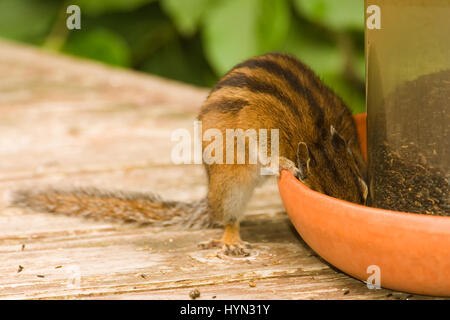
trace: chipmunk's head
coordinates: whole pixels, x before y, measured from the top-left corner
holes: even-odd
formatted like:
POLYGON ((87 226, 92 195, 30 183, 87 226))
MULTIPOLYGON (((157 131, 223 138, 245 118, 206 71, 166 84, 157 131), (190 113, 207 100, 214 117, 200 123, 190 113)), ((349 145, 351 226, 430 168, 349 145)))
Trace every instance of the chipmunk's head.
POLYGON ((346 142, 332 125, 324 140, 319 144, 307 144, 301 141, 298 146, 297 157, 297 166, 300 170, 299 180, 314 190, 333 197, 361 204, 366 204, 368 193, 368 187, 364 180, 365 172, 365 164, 361 156, 359 149, 353 145, 356 141, 346 142))

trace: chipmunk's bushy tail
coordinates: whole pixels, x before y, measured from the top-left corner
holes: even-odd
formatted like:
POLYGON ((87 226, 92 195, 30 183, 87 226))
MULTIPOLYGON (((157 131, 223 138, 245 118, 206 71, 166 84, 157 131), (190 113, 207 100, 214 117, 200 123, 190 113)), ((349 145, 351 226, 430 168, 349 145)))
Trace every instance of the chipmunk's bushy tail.
POLYGON ((191 202, 164 201, 156 195, 137 192, 104 191, 94 188, 86 188, 59 190, 48 188, 41 190, 15 190, 10 197, 10 205, 39 211, 76 216, 81 216, 106 221, 133 222, 158 226, 180 226, 193 229, 213 226, 207 199, 191 202))

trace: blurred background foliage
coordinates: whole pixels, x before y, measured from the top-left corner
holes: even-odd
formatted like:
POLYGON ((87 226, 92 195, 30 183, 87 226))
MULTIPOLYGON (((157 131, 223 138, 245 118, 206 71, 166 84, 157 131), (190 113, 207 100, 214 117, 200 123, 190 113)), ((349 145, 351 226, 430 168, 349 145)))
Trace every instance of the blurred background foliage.
POLYGON ((70 0, 0 0, 0 37, 36 45, 48 49, 101 61, 108 64, 142 71, 200 86, 210 87, 235 64, 249 57, 272 51, 292 53, 307 64, 357 112, 364 110, 364 0, 70 0), (81 8, 81 30, 70 31, 66 28, 67 6, 75 4, 81 8))

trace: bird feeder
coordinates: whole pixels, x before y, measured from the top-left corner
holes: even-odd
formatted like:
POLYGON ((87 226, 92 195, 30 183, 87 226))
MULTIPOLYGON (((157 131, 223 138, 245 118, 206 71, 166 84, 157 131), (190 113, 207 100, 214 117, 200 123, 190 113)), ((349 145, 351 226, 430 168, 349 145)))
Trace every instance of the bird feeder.
POLYGON ((450 0, 366 0, 366 29, 367 121, 370 205, 380 208, 424 214, 449 216, 450 138, 450 0))

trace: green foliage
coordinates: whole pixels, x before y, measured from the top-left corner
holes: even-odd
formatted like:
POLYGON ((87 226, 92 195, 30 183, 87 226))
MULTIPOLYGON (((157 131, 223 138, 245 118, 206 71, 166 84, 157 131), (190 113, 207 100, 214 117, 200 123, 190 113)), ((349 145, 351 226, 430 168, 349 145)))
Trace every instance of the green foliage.
POLYGON ((223 0, 215 2, 217 3, 209 9, 204 21, 203 37, 205 48, 205 53, 214 70, 221 76, 225 73, 238 62, 253 56, 277 49, 284 40, 288 31, 290 19, 290 11, 285 0, 279 0, 275 1, 269 0, 223 0))
POLYGON ((138 8, 147 3, 151 2, 156 0, 75 0, 67 2, 67 5, 72 4, 78 5, 83 13, 85 13, 89 15, 96 16, 107 13, 114 12, 127 11, 131 11, 138 8))
POLYGON ((130 64, 130 51, 128 46, 124 39, 118 34, 106 29, 97 28, 95 29, 74 34, 70 41, 64 46, 63 51, 76 55, 100 61, 113 65, 128 67, 130 64))
POLYGON ((161 0, 161 5, 165 12, 170 16, 177 28, 179 32, 183 35, 188 36, 192 36, 196 32, 198 27, 201 20, 202 14, 206 11, 207 7, 211 2, 211 0, 192 0, 188 1, 184 0, 161 0))
POLYGON ((12 39, 32 43, 37 43, 43 39, 45 34, 49 32, 52 23, 56 16, 57 10, 58 10, 57 1, 48 0, 44 1, 28 0, 0 0, 0 35, 12 39))
POLYGON ((363 0, 94 0, 0 0, 0 36, 16 40, 43 46, 66 53, 96 60, 122 67, 127 67, 202 86, 211 86, 234 65, 249 57, 272 51, 287 52, 295 55, 305 62, 357 112, 364 109, 364 79, 365 75, 363 29, 363 0), (66 9, 69 4, 78 4, 81 9, 81 30, 68 31, 65 25, 66 9))
POLYGON ((303 21, 295 21, 292 25, 287 37, 280 50, 292 54, 296 56, 309 66, 320 75, 327 74, 336 74, 340 73, 342 67, 345 59, 344 54, 337 45, 336 41, 333 37, 324 35, 322 30, 313 25, 307 23, 303 21))
POLYGON ((217 79, 215 74, 210 68, 202 53, 202 49, 200 43, 200 38, 196 38, 186 42, 176 38, 171 41, 153 53, 151 58, 145 60, 141 68, 141 70, 154 74, 201 86, 212 86, 217 79))
POLYGON ((299 12, 302 15, 312 22, 321 24, 335 30, 340 30, 353 29, 363 31, 364 25, 364 1, 358 0, 295 0, 294 3, 296 8, 299 12))

